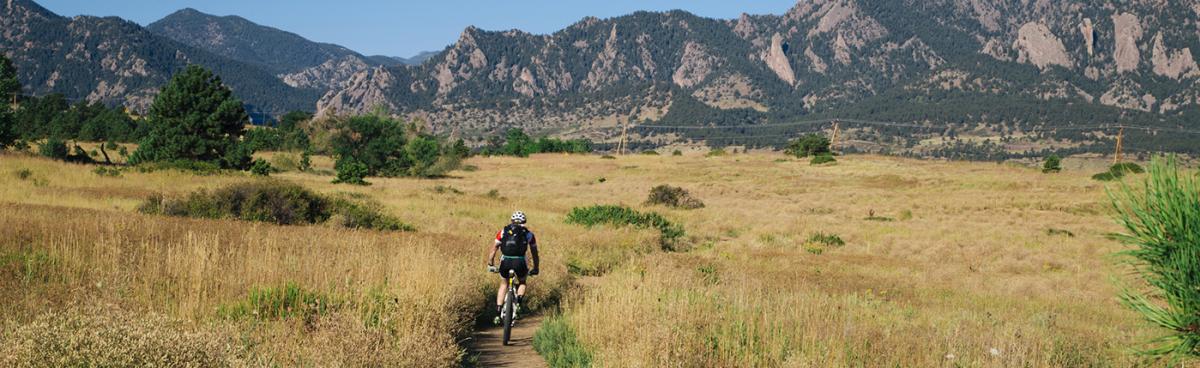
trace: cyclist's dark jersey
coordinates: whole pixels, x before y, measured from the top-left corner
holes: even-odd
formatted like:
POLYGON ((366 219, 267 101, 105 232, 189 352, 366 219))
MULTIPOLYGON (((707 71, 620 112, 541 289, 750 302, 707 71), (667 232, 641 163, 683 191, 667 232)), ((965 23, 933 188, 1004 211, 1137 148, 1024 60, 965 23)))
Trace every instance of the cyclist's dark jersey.
MULTIPOLYGON (((528 264, 524 257, 516 257, 502 256, 500 262, 499 273, 503 278, 508 278, 508 270, 514 270, 519 280, 523 280, 528 275, 528 264)), ((531 230, 526 229, 527 242, 530 248, 536 249, 536 238, 531 230)), ((504 229, 501 229, 496 236, 496 241, 502 241, 504 229)))

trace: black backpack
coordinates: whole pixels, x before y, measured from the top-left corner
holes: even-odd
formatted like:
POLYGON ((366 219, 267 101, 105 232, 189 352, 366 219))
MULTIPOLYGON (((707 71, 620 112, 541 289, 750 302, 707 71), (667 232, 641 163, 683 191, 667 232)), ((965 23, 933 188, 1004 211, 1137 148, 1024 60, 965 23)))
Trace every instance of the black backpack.
POLYGON ((525 256, 528 246, 528 235, 529 231, 523 226, 511 224, 504 227, 501 242, 501 250, 503 255, 512 257, 525 256))

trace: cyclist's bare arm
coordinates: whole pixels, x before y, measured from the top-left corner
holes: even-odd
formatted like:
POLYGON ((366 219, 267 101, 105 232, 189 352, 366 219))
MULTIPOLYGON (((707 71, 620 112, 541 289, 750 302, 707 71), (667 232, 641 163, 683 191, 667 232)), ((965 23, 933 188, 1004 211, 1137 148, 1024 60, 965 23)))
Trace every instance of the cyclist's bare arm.
POLYGON ((492 247, 488 259, 488 265, 490 266, 494 265, 494 263, 495 257, 499 248, 501 244, 501 242, 497 240, 492 247))

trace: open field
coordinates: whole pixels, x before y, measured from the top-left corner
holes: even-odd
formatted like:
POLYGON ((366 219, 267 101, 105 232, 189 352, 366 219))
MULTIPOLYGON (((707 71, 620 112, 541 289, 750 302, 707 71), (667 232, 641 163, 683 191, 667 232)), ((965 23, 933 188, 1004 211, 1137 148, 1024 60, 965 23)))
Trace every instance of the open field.
MULTIPOLYGON (((323 193, 347 192, 372 198, 418 231, 389 233, 318 226, 279 226, 230 220, 201 220, 142 215, 134 209, 151 194, 175 195, 255 179, 240 174, 199 176, 178 172, 125 170, 120 177, 100 177, 87 167, 16 155, 0 156, 0 316, 4 321, 0 366, 85 355, 100 361, 150 356, 205 365, 357 366, 361 365, 456 366, 476 314, 488 307, 497 281, 483 271, 489 240, 514 208, 526 211, 542 245, 544 275, 534 279, 534 305, 561 300, 557 310, 598 367, 645 366, 1131 366, 1139 363, 1128 348, 1156 333, 1117 303, 1115 279, 1128 280, 1111 254, 1122 247, 1104 235, 1120 229, 1109 218, 1104 186, 1068 162, 1060 175, 1011 165, 913 160, 873 156, 845 156, 834 166, 816 166, 767 152, 708 158, 690 153, 681 157, 633 155, 604 160, 597 156, 537 155, 530 158, 472 158, 466 162, 478 170, 461 170, 444 179, 372 179, 368 188, 328 184, 332 177, 294 172, 273 175, 323 193), (591 229, 563 223, 570 209, 597 204, 621 204, 661 214, 687 230, 678 252, 661 251, 656 231, 599 226, 591 229), (226 312, 266 289, 284 289, 292 284, 313 297, 293 306, 297 318, 231 317, 226 312), (683 187, 705 203, 704 209, 681 210, 642 205, 650 188, 661 183, 683 187), (815 242, 816 234, 838 236, 845 245, 815 242), (567 264, 579 273, 598 275, 577 286, 567 264)), ((329 159, 313 158, 318 169, 328 169, 329 159)))

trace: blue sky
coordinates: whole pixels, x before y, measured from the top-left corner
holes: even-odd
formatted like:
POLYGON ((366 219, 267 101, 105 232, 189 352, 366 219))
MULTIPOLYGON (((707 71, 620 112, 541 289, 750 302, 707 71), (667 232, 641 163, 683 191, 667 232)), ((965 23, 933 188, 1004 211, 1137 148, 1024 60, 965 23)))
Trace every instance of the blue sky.
POLYGON ((84 15, 117 16, 146 25, 179 9, 190 7, 214 15, 238 15, 257 23, 293 32, 312 40, 339 44, 368 55, 375 54, 410 56, 420 51, 437 51, 454 42, 465 27, 471 25, 490 30, 519 29, 535 33, 549 33, 569 25, 586 16, 609 17, 627 14, 639 10, 659 11, 681 9, 703 16, 717 18, 735 18, 743 12, 753 14, 781 14, 795 4, 796 0, 768 0, 746 1, 720 0, 603 0, 599 1, 551 0, 486 1, 482 0, 434 1, 354 0, 73 0, 34 0, 53 12, 66 16, 84 15))

